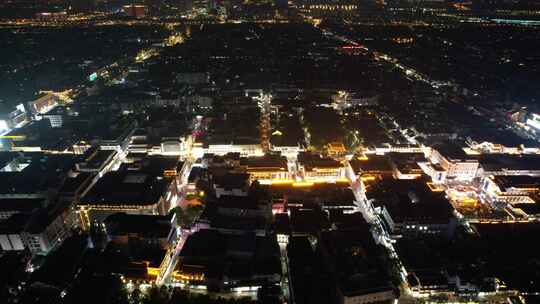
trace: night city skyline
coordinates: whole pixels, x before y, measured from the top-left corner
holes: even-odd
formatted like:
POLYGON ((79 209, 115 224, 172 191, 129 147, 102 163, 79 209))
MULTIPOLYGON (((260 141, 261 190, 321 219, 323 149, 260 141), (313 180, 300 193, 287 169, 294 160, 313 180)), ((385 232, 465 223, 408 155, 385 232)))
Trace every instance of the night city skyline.
POLYGON ((540 253, 536 250, 540 221, 540 0, 5 0, 0 2, 0 304, 211 304, 540 303, 540 253))

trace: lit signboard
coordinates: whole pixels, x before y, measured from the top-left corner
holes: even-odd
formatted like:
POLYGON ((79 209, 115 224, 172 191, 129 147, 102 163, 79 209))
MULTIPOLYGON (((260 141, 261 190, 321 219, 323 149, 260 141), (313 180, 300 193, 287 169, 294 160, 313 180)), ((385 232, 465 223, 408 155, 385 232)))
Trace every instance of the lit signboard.
POLYGON ((97 73, 93 72, 95 73, 93 73, 88 77, 89 81, 95 81, 98 77, 97 73))

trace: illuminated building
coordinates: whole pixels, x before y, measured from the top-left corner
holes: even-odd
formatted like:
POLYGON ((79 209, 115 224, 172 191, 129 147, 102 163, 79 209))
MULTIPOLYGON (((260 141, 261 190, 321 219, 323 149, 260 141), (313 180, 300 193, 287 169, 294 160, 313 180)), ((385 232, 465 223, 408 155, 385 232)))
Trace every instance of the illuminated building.
POLYGON ((68 15, 66 11, 60 11, 56 12, 44 12, 36 13, 36 18, 46 21, 59 20, 64 20, 68 18, 68 15))
POLYGON ((540 132, 540 114, 536 113, 532 113, 534 114, 531 114, 531 118, 527 119, 526 123, 533 128, 538 132, 540 132))
POLYGON ((52 128, 59 128, 63 126, 65 121, 67 117, 73 116, 73 113, 71 113, 70 108, 62 106, 57 106, 44 113, 40 115, 43 119, 48 119, 52 128))
POLYGON ((359 7, 357 2, 347 1, 342 1, 334 2, 330 1, 310 0, 303 0, 296 4, 297 8, 303 13, 310 16, 315 18, 330 17, 348 17, 356 15, 359 7))
POLYGON ((61 114, 47 114, 42 116, 50 121, 51 127, 55 128, 62 127, 63 123, 63 118, 61 114))
POLYGON ((322 157, 320 155, 307 152, 301 152, 298 156, 298 167, 300 175, 306 182, 332 182, 345 180, 345 168, 343 164, 333 159, 322 157))
POLYGON ((448 293, 452 291, 449 287, 449 279, 447 274, 439 270, 415 270, 407 272, 409 275, 407 279, 409 281, 411 292, 419 297, 424 296, 426 297, 433 294, 440 293, 448 293))
POLYGON ((401 145, 397 145, 383 144, 385 145, 378 146, 374 148, 368 148, 366 152, 365 153, 369 154, 374 153, 380 155, 387 153, 393 152, 402 153, 423 153, 425 149, 417 145, 411 145, 405 144, 401 145))
POLYGON ((228 167, 235 168, 240 166, 240 161, 241 157, 239 153, 228 153, 224 155, 206 154, 202 157, 201 161, 202 167, 206 168, 217 167, 223 168, 224 167, 228 167))
POLYGON ((517 111, 511 115, 512 120, 516 122, 525 123, 527 119, 528 112, 526 107, 522 107, 519 111, 517 111))
POLYGON ((540 113, 532 113, 525 123, 519 123, 518 121, 517 125, 521 127, 530 134, 532 134, 536 139, 540 139, 540 113))
POLYGON ((386 176, 388 177, 393 175, 393 167, 391 166, 389 157, 385 155, 380 155, 372 154, 368 156, 354 157, 348 161, 350 167, 353 173, 356 177, 369 176, 386 176))
POLYGON ((540 177, 526 176, 488 176, 483 180, 481 189, 485 199, 489 202, 493 203, 498 202, 498 203, 519 204, 535 204, 537 195, 540 194, 540 177))
POLYGON ((270 149, 271 151, 280 153, 281 155, 288 156, 297 157, 298 153, 305 150, 300 143, 299 137, 290 136, 290 134, 285 134, 279 130, 275 130, 271 135, 270 140, 270 149))
POLYGON ((350 183, 346 180, 336 182, 306 182, 284 183, 275 183, 268 187, 274 201, 277 202, 286 202, 287 206, 315 204, 323 209, 341 209, 345 211, 350 208, 354 200, 354 196, 350 188, 350 183))
POLYGON ((468 147, 463 148, 466 153, 470 155, 493 154, 540 154, 540 148, 534 147, 526 147, 522 146, 516 147, 508 147, 503 145, 490 142, 483 142, 479 143, 474 141, 467 141, 468 147))
POLYGON ((345 155, 347 151, 343 143, 341 142, 331 142, 326 145, 326 149, 329 155, 334 157, 343 156, 345 155))
POLYGON ((485 154, 478 156, 478 158, 480 163, 479 176, 503 175, 519 175, 540 176, 540 155, 536 154, 485 154))
POLYGON ((332 96, 333 101, 332 105, 334 109, 342 111, 343 110, 351 107, 364 106, 372 106, 378 104, 379 96, 376 94, 369 94, 357 92, 352 92, 340 91, 336 93, 338 94, 332 96))
POLYGON ((81 141, 74 144, 73 144, 72 148, 75 155, 79 155, 83 154, 89 149, 93 146, 84 141, 81 141))
POLYGON ((19 213, 14 215, 7 219, 3 219, 0 222, 0 249, 3 251, 21 251, 26 249, 27 247, 23 241, 22 234, 24 227, 28 220, 28 214, 19 213))
POLYGON ((259 157, 254 157, 242 158, 240 161, 240 166, 246 170, 244 171, 250 175, 250 180, 253 181, 257 180, 262 184, 269 184, 273 182, 287 181, 291 181, 291 175, 288 170, 287 159, 282 156, 267 155, 259 157))
POLYGON ((4 110, 0 108, 0 111, 6 111, 3 113, 0 112, 0 135, 5 134, 13 129, 21 127, 29 121, 29 119, 27 115, 26 110, 22 104, 18 104, 14 109, 4 110))
POLYGON ((85 172, 96 173, 97 176, 100 177, 107 172, 111 170, 118 164, 119 160, 119 153, 113 150, 102 150, 95 146, 86 150, 84 154, 80 156, 80 160, 75 165, 76 170, 81 172, 85 172))
POLYGON ((175 197, 174 189, 176 189, 174 181, 178 167, 178 159, 173 157, 157 157, 153 156, 144 159, 139 162, 122 165, 119 170, 108 172, 96 182, 94 186, 82 197, 77 207, 83 229, 88 229, 93 225, 100 225, 109 215, 119 212, 130 214, 153 215, 164 215, 168 213, 175 197))
POLYGON ((453 207, 445 196, 444 192, 429 186, 427 179, 400 179, 386 178, 372 185, 368 188, 367 195, 368 199, 374 199, 374 206, 376 211, 384 221, 385 225, 393 235, 408 237, 414 237, 418 235, 430 234, 451 236, 454 232, 457 222, 453 214, 453 207))
POLYGON ((22 235, 29 249, 33 253, 46 253, 58 246, 68 237, 72 234, 73 229, 75 229, 77 225, 77 220, 75 216, 75 213, 70 203, 58 205, 43 211, 37 214, 35 219, 31 219, 29 224, 26 228, 22 235))
POLYGON ((147 141, 147 137, 146 132, 145 132, 141 129, 137 130, 132 134, 128 148, 129 153, 138 153, 147 154, 152 147, 147 141))
POLYGON ((139 129, 135 131, 131 137, 128 148, 129 153, 141 153, 151 155, 167 155, 172 156, 185 155, 188 151, 188 147, 191 140, 191 136, 167 137, 162 137, 160 142, 149 141, 145 131, 139 129))
POLYGON ((440 165, 446 172, 445 178, 449 180, 458 180, 469 181, 476 177, 479 166, 479 161, 476 159, 465 154, 464 149, 447 146, 432 149, 431 153, 429 156, 431 163, 440 165))
POLYGON ((392 168, 394 177, 400 179, 413 179, 421 177, 423 171, 422 170, 418 163, 426 161, 425 157, 423 153, 397 153, 393 152, 387 154, 392 168))
POLYGON ((166 155, 180 155, 186 148, 185 149, 185 144, 183 141, 179 140, 164 140, 166 141, 162 141, 160 145, 161 149, 160 150, 161 154, 166 155))
POLYGON ((440 184, 445 182, 446 181, 447 171, 439 164, 434 164, 427 162, 422 162, 418 164, 422 169, 425 174, 431 177, 432 181, 437 184, 440 184))
POLYGON ((77 222, 74 211, 69 203, 59 203, 46 208, 40 209, 29 215, 19 214, 14 215, 5 223, 12 226, 10 233, 5 234, 0 230, 0 244, 3 250, 22 250, 27 249, 33 254, 46 254, 57 247, 68 237, 72 234, 72 230, 77 227, 77 222), (13 223, 13 220, 19 221, 18 224, 13 223))
POLYGON ((54 94, 50 93, 41 93, 35 101, 28 102, 28 105, 30 109, 30 111, 33 115, 46 113, 58 105, 59 99, 59 97, 54 94))
POLYGON ((288 245, 287 244, 289 243, 289 239, 291 234, 291 231, 289 217, 286 213, 278 213, 274 215, 275 228, 277 240, 279 245, 283 247, 288 245))
POLYGON ((116 132, 112 134, 110 138, 101 138, 99 144, 102 150, 115 150, 120 153, 123 153, 123 151, 126 151, 129 145, 132 134, 135 132, 138 125, 136 121, 131 121, 116 132))
POLYGON ((243 156, 260 156, 264 155, 263 151, 260 144, 210 144, 205 146, 201 143, 194 143, 192 150, 192 154, 196 157, 201 157, 205 154, 209 154, 224 155, 230 153, 238 153, 243 156))

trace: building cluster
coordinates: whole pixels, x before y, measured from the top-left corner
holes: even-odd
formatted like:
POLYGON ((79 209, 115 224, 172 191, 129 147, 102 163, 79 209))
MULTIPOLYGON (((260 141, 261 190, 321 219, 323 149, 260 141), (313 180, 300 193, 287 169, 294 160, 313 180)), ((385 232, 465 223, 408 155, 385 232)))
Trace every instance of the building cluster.
POLYGON ((204 210, 191 229, 178 255, 178 260, 171 279, 173 283, 204 286, 207 290, 222 291, 253 292, 264 286, 279 286, 282 278, 282 273, 279 248, 275 235, 271 232, 271 213, 268 203, 259 201, 253 196, 222 195, 215 202, 209 203, 205 206, 204 210))
POLYGON ((9 251, 20 251, 27 250, 34 254, 46 254, 58 246, 79 227, 75 212, 77 200, 85 193, 95 180, 97 175, 110 170, 109 163, 114 162, 116 152, 90 150, 85 154, 76 156, 68 154, 48 154, 40 152, 2 152, 1 189, 2 209, 2 229, 1 242, 2 250, 9 251))
POLYGON ((528 111, 525 107, 520 110, 510 114, 510 118, 511 122, 517 126, 518 128, 523 130, 525 134, 529 135, 534 138, 539 139, 540 137, 540 114, 528 111))
MULTIPOLYGON (((454 298, 465 296, 476 296, 480 293, 493 296, 499 291, 514 292, 502 280, 511 280, 506 272, 502 277, 475 275, 436 259, 421 261, 423 252, 417 246, 429 245, 430 254, 435 254, 452 242, 464 243, 473 242, 477 238, 484 244, 493 232, 488 229, 484 229, 484 225, 499 225, 503 227, 514 225, 529 225, 533 229, 537 220, 539 187, 537 167, 538 155, 535 149, 524 148, 516 149, 485 143, 482 150, 479 145, 461 148, 452 148, 448 145, 421 148, 423 152, 412 152, 408 151, 364 154, 347 161, 348 172, 356 178, 366 196, 367 208, 371 209, 390 239, 394 239, 394 247, 403 267, 402 272, 415 296, 429 298, 436 295, 454 298), (455 241, 463 236, 465 228, 465 240, 455 241), (417 249, 420 256, 414 256, 417 249)), ((490 260, 480 246, 474 248, 472 255, 480 255, 479 259, 490 260)), ((452 261, 453 265, 463 265, 467 263, 465 259, 452 261)), ((517 288, 518 283, 513 280, 512 288, 517 288)), ((444 259, 452 259, 445 254, 444 259)))

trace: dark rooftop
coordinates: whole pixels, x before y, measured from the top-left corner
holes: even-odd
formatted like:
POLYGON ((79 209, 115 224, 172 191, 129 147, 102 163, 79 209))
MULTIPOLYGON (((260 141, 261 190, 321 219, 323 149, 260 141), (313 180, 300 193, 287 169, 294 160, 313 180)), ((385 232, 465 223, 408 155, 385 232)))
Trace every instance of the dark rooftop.
POLYGON ((540 155, 522 155, 500 154, 484 154, 479 157, 480 166, 486 171, 496 171, 504 169, 511 170, 540 170, 540 155))
POLYGON ((85 172, 81 172, 74 177, 70 177, 65 180, 64 185, 60 188, 59 192, 62 193, 72 193, 83 187, 89 183, 94 175, 93 173, 85 172))
POLYGON ((355 199, 351 189, 347 182, 343 183, 339 182, 337 183, 317 183, 309 187, 295 187, 289 184, 276 184, 269 186, 264 186, 270 193, 274 200, 279 200, 284 198, 282 197, 287 197, 288 202, 293 203, 314 203, 322 205, 337 204, 343 204, 352 203, 355 199))
POLYGON ((48 255, 43 265, 31 275, 31 282, 39 282, 62 288, 68 285, 72 281, 81 262, 84 254, 87 248, 87 239, 83 236, 74 236, 65 240, 61 246, 55 251, 48 255))
POLYGON ((249 181, 249 174, 228 172, 223 175, 218 175, 214 177, 214 183, 217 187, 224 188, 228 190, 233 189, 240 189, 244 188, 248 185, 249 181))
POLYGON ((130 171, 124 170, 115 171, 106 173, 88 192, 81 200, 80 204, 100 204, 111 205, 134 204, 151 205, 156 204, 166 189, 167 183, 165 179, 160 179, 156 176, 149 175, 143 172, 130 171))
POLYGON ((510 176, 500 176, 498 175, 493 177, 494 182, 497 184, 502 191, 507 191, 511 188, 518 188, 537 189, 537 191, 540 191, 540 177, 534 176, 518 176, 514 175, 510 176))
POLYGON ((55 188, 61 186, 63 178, 73 167, 75 159, 73 155, 67 154, 24 153, 20 155, 21 161, 28 165, 20 171, 0 172, 0 193, 7 194, 23 194, 44 192, 49 188, 55 188))
POLYGON ((368 198, 375 198, 375 206, 384 206, 388 211, 390 215, 395 222, 417 221, 424 222, 447 223, 453 216, 453 207, 445 197, 444 192, 432 192, 424 179, 408 180, 386 178, 376 183, 369 188, 367 194, 368 198))
POLYGON ((171 230, 171 216, 145 215, 136 215, 121 213, 116 213, 109 216, 105 219, 104 224, 106 225, 108 234, 115 235, 125 235, 136 234, 143 237, 149 237, 166 238, 171 230))
POLYGON ((15 211, 23 213, 29 213, 34 210, 45 206, 46 204, 45 199, 40 198, 36 199, 0 199, 0 211, 15 211))
POLYGON ((383 173, 392 174, 392 168, 388 156, 384 155, 369 155, 367 160, 353 159, 349 161, 352 168, 356 174, 363 173, 383 173))
POLYGON ((330 224, 326 215, 320 208, 315 206, 312 208, 290 208, 290 218, 291 226, 293 233, 297 233, 304 234, 302 233, 317 235, 320 231, 328 228, 330 224))
POLYGON ((472 157, 468 156, 462 148, 458 145, 450 143, 446 143, 442 144, 436 145, 433 148, 438 151, 441 155, 449 159, 459 160, 468 159, 472 159, 472 157))
POLYGON ((413 173, 421 173, 421 169, 417 163, 420 162, 427 161, 423 153, 388 153, 388 156, 391 162, 396 168, 398 170, 402 173, 408 174, 413 173))
POLYGON ((288 167, 287 166, 287 160, 284 156, 274 155, 267 155, 259 157, 250 157, 241 159, 241 165, 247 166, 248 170, 255 170, 262 169, 260 170, 274 169, 286 171, 288 167))
POLYGON ((333 168, 342 167, 341 163, 331 158, 323 157, 317 154, 306 152, 300 152, 298 155, 298 162, 304 165, 306 170, 309 171, 313 170, 315 168, 333 168))
POLYGON ((339 289, 346 295, 354 295, 392 290, 394 290, 386 271, 377 256, 382 253, 373 240, 367 226, 360 225, 357 229, 349 230, 335 230, 322 233, 322 245, 327 254, 327 262, 333 265, 335 278, 339 289))

